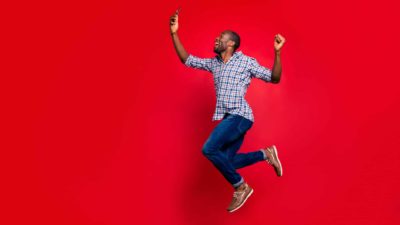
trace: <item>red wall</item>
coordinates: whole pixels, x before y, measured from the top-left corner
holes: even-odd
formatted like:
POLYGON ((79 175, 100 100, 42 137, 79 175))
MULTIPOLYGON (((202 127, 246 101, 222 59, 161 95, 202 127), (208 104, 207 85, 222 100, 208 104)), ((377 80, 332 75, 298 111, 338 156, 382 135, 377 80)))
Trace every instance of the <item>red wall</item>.
POLYGON ((290 225, 335 224, 400 224, 399 127, 400 101, 398 60, 399 44, 398 11, 394 1, 237 1, 121 1, 82 1, 14 2, 2 7, 3 30, 1 88, 3 107, 1 153, 2 198, 1 224, 115 225, 132 224, 214 225, 271 224, 290 225), (201 153, 201 147, 217 122, 211 122, 215 101, 212 76, 205 72, 187 68, 180 63, 175 53, 169 33, 169 17, 180 4, 182 6, 179 35, 187 50, 197 56, 212 57, 213 40, 223 29, 233 29, 242 36, 242 52, 258 59, 262 65, 271 68, 273 63, 273 36, 279 32, 288 40, 282 51, 283 75, 279 85, 253 80, 246 96, 255 113, 255 123, 247 135, 241 151, 251 151, 273 144, 278 146, 285 176, 278 178, 264 162, 239 171, 255 190, 254 194, 239 211, 229 215, 225 210, 231 199, 232 188, 201 153))

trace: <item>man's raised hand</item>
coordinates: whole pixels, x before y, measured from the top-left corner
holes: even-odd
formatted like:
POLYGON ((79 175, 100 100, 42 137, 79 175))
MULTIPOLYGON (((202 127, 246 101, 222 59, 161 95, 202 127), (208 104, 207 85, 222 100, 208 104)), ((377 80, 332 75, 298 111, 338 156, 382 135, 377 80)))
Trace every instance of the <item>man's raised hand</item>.
POLYGON ((171 34, 173 34, 177 32, 178 28, 178 15, 180 11, 181 8, 180 8, 176 10, 174 14, 170 17, 170 30, 171 34))
POLYGON ((275 52, 280 52, 281 49, 286 41, 284 37, 282 35, 278 34, 276 36, 275 34, 274 45, 275 52))

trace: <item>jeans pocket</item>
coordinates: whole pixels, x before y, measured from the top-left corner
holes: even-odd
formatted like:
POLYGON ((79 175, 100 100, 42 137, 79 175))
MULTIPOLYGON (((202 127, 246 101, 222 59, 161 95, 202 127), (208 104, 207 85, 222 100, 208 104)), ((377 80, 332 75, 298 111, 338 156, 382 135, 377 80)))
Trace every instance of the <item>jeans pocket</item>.
POLYGON ((247 129, 248 131, 251 127, 253 123, 253 122, 243 117, 239 123, 237 127, 240 132, 243 133, 247 132, 247 129))

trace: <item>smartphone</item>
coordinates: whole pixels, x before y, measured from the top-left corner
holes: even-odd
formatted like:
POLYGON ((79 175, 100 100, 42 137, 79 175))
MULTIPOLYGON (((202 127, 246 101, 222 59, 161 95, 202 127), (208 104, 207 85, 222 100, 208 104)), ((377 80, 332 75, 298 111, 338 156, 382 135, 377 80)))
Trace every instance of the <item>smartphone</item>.
POLYGON ((181 9, 181 7, 179 7, 176 11, 176 15, 178 15, 180 13, 181 9))

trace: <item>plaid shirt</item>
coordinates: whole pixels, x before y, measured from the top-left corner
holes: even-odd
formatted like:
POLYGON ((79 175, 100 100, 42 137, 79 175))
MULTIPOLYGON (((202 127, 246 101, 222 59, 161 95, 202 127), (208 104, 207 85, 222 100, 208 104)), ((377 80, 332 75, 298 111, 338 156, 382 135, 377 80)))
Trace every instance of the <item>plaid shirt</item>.
POLYGON ((247 89, 250 84, 251 78, 255 77, 263 80, 267 82, 271 82, 271 70, 260 65, 258 63, 256 59, 245 55, 240 51, 234 53, 227 63, 224 63, 222 59, 219 55, 213 58, 201 58, 191 55, 190 54, 185 63, 186 66, 211 72, 213 75, 217 101, 216 102, 216 108, 212 120, 221 120, 226 113, 235 114, 240 115, 254 122, 254 117, 251 109, 244 97, 246 93, 247 89))

